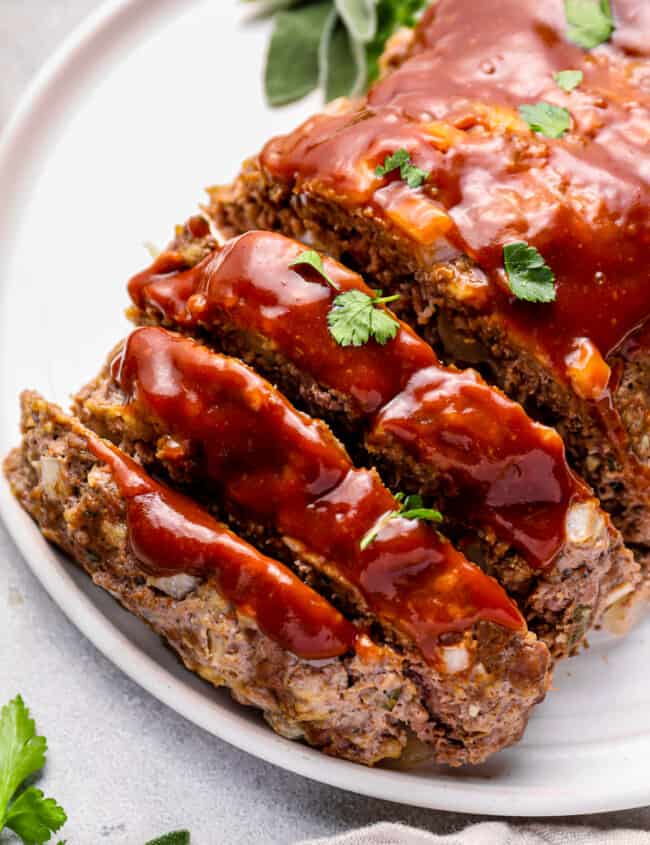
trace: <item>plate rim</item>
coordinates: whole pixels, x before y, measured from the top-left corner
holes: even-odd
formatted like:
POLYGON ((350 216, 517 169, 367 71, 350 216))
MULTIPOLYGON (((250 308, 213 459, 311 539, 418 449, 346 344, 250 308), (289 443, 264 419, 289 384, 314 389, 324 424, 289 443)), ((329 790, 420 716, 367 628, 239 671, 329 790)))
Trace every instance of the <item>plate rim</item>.
MULTIPOLYGON (((486 783, 470 783, 464 780, 424 779, 417 774, 380 769, 367 769, 357 764, 329 757, 316 750, 276 735, 269 727, 252 725, 242 714, 227 711, 217 700, 211 702, 171 673, 124 635, 75 583, 59 556, 47 543, 12 495, 3 476, 0 485, 0 517, 28 566, 64 614, 103 655, 150 694, 193 723, 222 740, 254 756, 309 779, 369 797, 430 809, 509 817, 574 815, 630 809, 650 804, 650 785, 631 788, 629 783, 612 791, 591 793, 576 800, 555 789, 547 795, 542 787, 519 788, 501 784, 495 778, 486 783)), ((101 42, 108 38, 115 48, 131 15, 147 14, 148 0, 107 0, 77 25, 39 70, 18 101, 0 135, 0 184, 4 184, 3 174, 10 172, 12 161, 35 156, 18 149, 30 136, 30 123, 41 111, 47 114, 49 96, 66 86, 76 70, 87 71, 88 55, 97 46, 101 63, 103 54, 101 42)), ((627 748, 640 750, 640 741, 632 738, 619 741, 621 754, 627 748)), ((7 284, 0 260, 0 295, 7 284)), ((181 6, 180 0, 165 0, 174 9, 181 6)))

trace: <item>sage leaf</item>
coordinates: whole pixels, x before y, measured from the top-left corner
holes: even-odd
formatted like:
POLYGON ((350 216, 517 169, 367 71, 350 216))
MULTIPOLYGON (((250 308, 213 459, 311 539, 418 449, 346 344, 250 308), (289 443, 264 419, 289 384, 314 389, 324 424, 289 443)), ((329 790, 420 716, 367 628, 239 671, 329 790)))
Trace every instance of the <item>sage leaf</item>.
POLYGON ((366 43, 372 40, 376 34, 377 26, 376 0, 335 0, 336 9, 354 40, 366 43))
POLYGON ((283 105, 299 99, 312 91, 318 86, 320 78, 319 59, 319 48, 332 8, 331 0, 321 0, 306 6, 293 8, 276 13, 274 20, 274 26, 266 62, 265 75, 265 91, 268 102, 272 106, 283 105))
POLYGON ((354 40, 334 9, 333 9, 321 43, 320 60, 321 80, 326 102, 344 96, 357 96, 364 91, 366 84, 366 55, 362 45, 354 40))

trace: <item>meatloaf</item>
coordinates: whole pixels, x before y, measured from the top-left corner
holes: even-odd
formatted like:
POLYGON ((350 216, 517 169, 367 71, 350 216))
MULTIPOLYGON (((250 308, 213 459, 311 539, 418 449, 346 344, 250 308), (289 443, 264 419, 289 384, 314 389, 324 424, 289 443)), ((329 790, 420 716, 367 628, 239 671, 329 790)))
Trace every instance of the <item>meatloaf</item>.
MULTIPOLYGON (((291 739, 302 739, 330 754, 367 764, 401 756, 412 738, 425 747, 433 760, 454 765, 479 762, 520 737, 532 706, 543 698, 549 682, 549 653, 525 628, 512 629, 479 619, 460 637, 473 646, 472 666, 443 673, 406 642, 399 647, 374 641, 353 619, 345 620, 326 598, 315 593, 289 570, 239 539, 194 503, 147 475, 138 463, 33 392, 22 395, 22 444, 7 457, 4 468, 15 495, 45 535, 87 571, 95 583, 108 591, 129 610, 144 620, 176 650, 186 666, 216 686, 227 686, 238 701, 259 708, 275 731, 291 739)), ((451 654, 459 636, 454 636, 447 647, 451 654)))
POLYGON ((194 219, 178 230, 175 243, 147 270, 131 279, 129 287, 135 306, 130 315, 139 323, 161 323, 202 338, 213 347, 242 357, 279 386, 300 406, 331 422, 359 459, 380 467, 384 478, 397 490, 422 495, 445 513, 445 528, 465 552, 499 580, 519 603, 531 628, 546 641, 556 658, 574 652, 608 608, 616 605, 616 615, 638 597, 639 567, 589 490, 567 467, 562 441, 556 433, 530 420, 520 406, 487 385, 474 371, 460 373, 440 365, 431 347, 394 316, 395 337, 383 345, 371 340, 362 346, 340 346, 329 331, 328 318, 341 291, 357 291, 369 298, 373 293, 357 274, 322 256, 322 274, 295 262, 303 247, 275 233, 250 232, 217 249, 202 220, 194 219))
POLYGON ((276 230, 323 249, 364 273, 370 285, 402 296, 395 308, 450 362, 475 365, 540 420, 557 427, 566 442, 571 462, 592 486, 641 561, 647 560, 650 544, 650 329, 650 282, 648 258, 650 243, 650 19, 642 12, 646 0, 612 0, 615 27, 610 40, 590 50, 577 45, 562 0, 438 0, 423 17, 409 45, 387 64, 398 64, 360 101, 339 100, 292 132, 270 140, 258 157, 249 160, 232 186, 211 189, 208 215, 227 236, 256 228, 276 230), (531 279, 544 265, 545 294, 522 290, 515 268, 505 266, 508 248, 526 249, 531 279), (562 88, 556 74, 569 69, 579 71, 577 85, 562 88), (543 115, 559 122, 548 126, 543 115))

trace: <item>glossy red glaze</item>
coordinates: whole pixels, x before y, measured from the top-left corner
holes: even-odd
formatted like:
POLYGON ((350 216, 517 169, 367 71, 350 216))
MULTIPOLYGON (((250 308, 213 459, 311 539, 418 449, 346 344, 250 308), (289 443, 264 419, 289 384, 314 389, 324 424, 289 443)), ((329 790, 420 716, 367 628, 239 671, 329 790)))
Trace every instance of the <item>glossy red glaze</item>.
MULTIPOLYGON (((181 259, 173 254, 162 256, 150 268, 132 279, 128 289, 139 308, 158 310, 164 322, 181 327, 200 327, 218 332, 221 323, 261 335, 304 372, 313 376, 318 382, 359 399, 368 416, 367 426, 372 426, 375 411, 380 422, 387 417, 381 408, 407 407, 409 417, 420 420, 418 445, 404 426, 392 425, 391 434, 403 440, 407 449, 416 450, 451 479, 452 486, 463 491, 463 504, 469 517, 478 517, 494 527, 500 536, 522 551, 533 566, 548 566, 564 542, 566 512, 572 501, 586 495, 584 486, 573 476, 566 462, 562 441, 557 433, 530 420, 520 407, 486 385, 476 374, 462 374, 440 367, 431 347, 401 322, 397 337, 382 347, 373 342, 359 348, 338 346, 327 329, 327 314, 333 294, 329 285, 308 267, 288 268, 302 248, 294 242, 274 233, 252 232, 230 241, 223 251, 210 256, 194 268, 173 270, 181 259), (429 411, 424 391, 412 391, 422 370, 426 379, 445 385, 445 392, 464 406, 463 455, 451 431, 447 434, 423 423, 429 411), (525 507, 502 509, 490 492, 501 483, 504 470, 512 477, 526 478, 525 507)), ((325 257, 326 272, 343 289, 355 288, 369 292, 360 277, 325 257)), ((438 422, 458 426, 451 409, 446 416, 439 407, 436 412, 438 422)))
POLYGON ((325 270, 336 286, 336 291, 309 265, 289 266, 305 248, 300 243, 272 233, 252 232, 232 240, 221 250, 209 256, 193 268, 173 272, 182 267, 182 258, 172 253, 163 254, 148 270, 134 277, 129 284, 130 296, 139 307, 156 307, 166 319, 178 325, 214 323, 221 314, 238 326, 266 337, 291 360, 333 388, 352 394, 364 411, 373 412, 398 392, 413 372, 436 361, 433 350, 404 325, 394 341, 382 347, 373 342, 357 348, 337 346, 327 328, 327 314, 337 293, 354 288, 372 294, 359 275, 327 257, 323 258, 325 270))
POLYGON ((126 502, 129 541, 134 553, 146 571, 159 577, 182 573, 217 577, 220 592, 244 614, 256 620, 260 630, 285 649, 304 659, 323 659, 342 655, 355 647, 358 635, 354 627, 325 599, 302 582, 283 565, 265 556, 236 536, 188 498, 151 479, 138 464, 118 449, 90 434, 87 438, 89 450, 109 468, 121 494, 126 502))
POLYGON ((377 415, 369 441, 390 434, 421 462, 435 466, 457 495, 448 500, 448 508, 456 509, 461 517, 470 517, 494 526, 500 535, 509 537, 514 546, 524 551, 531 565, 541 567, 551 560, 564 539, 567 506, 579 488, 565 461, 562 441, 553 431, 530 420, 522 408, 490 388, 472 370, 457 374, 433 366, 415 374, 405 389, 377 415))
POLYGON ((478 306, 496 316, 571 382, 577 375, 578 391, 585 399, 603 396, 608 374, 591 360, 586 375, 568 365, 577 343, 587 337, 604 359, 650 315, 650 271, 647 257, 650 247, 650 15, 647 0, 612 0, 617 26, 611 42, 588 52, 567 41, 563 0, 439 0, 427 13, 419 26, 412 58, 372 89, 365 102, 342 113, 316 116, 289 135, 271 140, 261 155, 262 166, 276 178, 291 183, 297 193, 316 194, 354 208, 365 208, 388 216, 399 230, 427 248, 426 261, 446 259, 456 251, 470 255, 489 279, 488 294, 478 306), (505 243, 522 240, 537 247, 557 278, 557 300, 552 304, 529 304, 513 299, 503 270, 502 251, 505 243), (416 165, 432 173, 425 187, 411 192, 411 205, 419 198, 420 213, 404 216, 386 207, 385 178, 375 177, 374 168, 399 147, 406 147, 416 165), (563 139, 549 139, 533 133, 517 114, 518 105, 544 101, 570 110, 571 130, 563 139), (585 80, 569 94, 557 86, 552 74, 563 69, 582 69, 585 80), (437 227, 420 223, 432 209, 447 211, 447 221, 437 227))
MULTIPOLYGON (((157 432, 183 444, 183 468, 190 459, 192 478, 209 483, 227 499, 303 547, 309 555, 318 555, 331 578, 342 578, 360 591, 372 610, 412 638, 428 660, 436 660, 438 635, 449 630, 463 630, 482 618, 518 630, 525 626, 520 613, 498 584, 470 563, 432 528, 420 522, 397 518, 380 525, 376 540, 362 551, 359 544, 365 533, 399 505, 373 471, 355 469, 343 449, 323 424, 296 411, 271 385, 239 361, 216 354, 193 341, 154 327, 134 331, 113 364, 114 377, 126 394, 127 407, 152 424, 157 432)), ((176 457, 159 444, 159 454, 172 463, 176 457)))

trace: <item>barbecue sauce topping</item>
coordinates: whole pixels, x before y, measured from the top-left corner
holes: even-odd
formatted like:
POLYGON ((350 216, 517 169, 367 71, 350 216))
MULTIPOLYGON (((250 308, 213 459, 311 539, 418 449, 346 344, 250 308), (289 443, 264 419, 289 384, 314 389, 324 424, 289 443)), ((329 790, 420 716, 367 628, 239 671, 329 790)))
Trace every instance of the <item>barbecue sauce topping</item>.
POLYGON ((518 610, 496 581, 474 566, 426 524, 398 517, 386 521, 379 529, 376 539, 363 551, 359 543, 366 532, 399 506, 374 471, 357 470, 324 424, 298 413, 272 386, 239 361, 213 353, 192 340, 155 328, 136 329, 112 365, 113 376, 127 396, 126 410, 152 426, 158 434, 157 455, 172 474, 200 479, 235 505, 321 559, 323 567, 334 580, 342 579, 361 592, 371 610, 414 640, 427 660, 436 661, 439 653, 438 638, 441 633, 464 630, 479 620, 489 620, 514 630, 526 627, 518 610))
POLYGON ((251 232, 230 241, 223 249, 208 256, 195 267, 187 269, 182 256, 164 252, 150 268, 131 279, 128 293, 139 308, 154 307, 169 322, 181 326, 214 324, 221 315, 241 329, 267 337, 300 367, 333 388, 352 395, 364 412, 373 413, 395 395, 406 383, 413 372, 436 362, 435 352, 404 324, 396 338, 384 346, 371 342, 359 347, 343 347, 334 342, 327 325, 327 316, 337 293, 355 289, 372 296, 373 292, 358 275, 332 259, 323 256, 324 269, 336 287, 336 291, 310 265, 290 266, 305 248, 296 242, 273 233, 251 232))
POLYGON ((460 520, 472 519, 492 526, 499 536, 506 538, 525 555, 531 566, 542 568, 552 560, 564 538, 567 504, 578 494, 579 486, 566 465, 562 440, 550 429, 532 422, 521 407, 486 385, 474 371, 456 372, 430 367, 415 374, 405 389, 378 414, 369 440, 381 446, 383 436, 388 433, 404 445, 418 461, 434 465, 454 495, 446 500, 449 512, 456 511, 460 520))
POLYGON ((339 656, 369 642, 325 599, 301 581, 283 565, 263 555, 228 530, 190 499, 156 482, 130 457, 96 436, 87 435, 89 450, 109 467, 114 480, 126 502, 128 534, 132 550, 147 572, 157 576, 167 576, 182 573, 203 576, 216 576, 221 594, 238 607, 242 613, 255 619, 261 631, 285 649, 304 659, 323 659, 339 656))
POLYGON ((374 87, 364 102, 311 118, 294 132, 268 142, 260 162, 275 178, 288 182, 297 193, 314 194, 385 217, 416 242, 426 265, 465 253, 476 262, 475 278, 485 283, 474 305, 491 313, 569 380, 583 399, 598 399, 605 394, 610 373, 605 361, 650 315, 650 184, 650 17, 647 0, 612 0, 616 26, 611 42, 587 51, 568 41, 563 0, 440 0, 429 9, 418 27, 410 59, 374 87), (503 245, 520 240, 537 247, 557 279, 557 301, 544 305, 520 302, 511 295, 503 268, 503 245), (518 114, 519 105, 544 102, 567 109, 572 117, 569 132, 559 140, 534 133, 518 114), (407 149, 414 164, 431 174, 424 187, 412 191, 396 178, 378 178, 374 169, 399 148, 407 149), (565 68, 582 70, 584 79, 572 92, 563 91, 552 76, 565 68))
MULTIPOLYGON (((402 322, 396 337, 383 347, 372 341, 360 348, 338 346, 327 329, 327 313, 337 292, 309 267, 289 268, 302 246, 276 233, 252 232, 230 241, 226 246, 189 270, 180 254, 166 253, 129 283, 129 293, 139 309, 158 311, 164 323, 219 333, 221 325, 261 336, 305 373, 346 396, 352 394, 367 417, 367 426, 390 432, 412 454, 433 464, 462 498, 462 506, 468 517, 478 516, 492 526, 500 536, 522 552, 533 567, 548 567, 564 541, 567 510, 572 502, 588 494, 568 468, 561 439, 557 433, 530 420, 520 407, 476 377, 441 367, 431 347, 402 322), (511 500, 515 490, 523 496, 518 508, 511 500), (509 498, 503 491, 510 484, 513 492, 509 498), (426 421, 435 419, 442 428, 426 421), (450 402, 446 410, 441 400, 450 402)), ((371 293, 360 277, 329 258, 322 258, 328 275, 342 290, 357 289, 371 293)))

